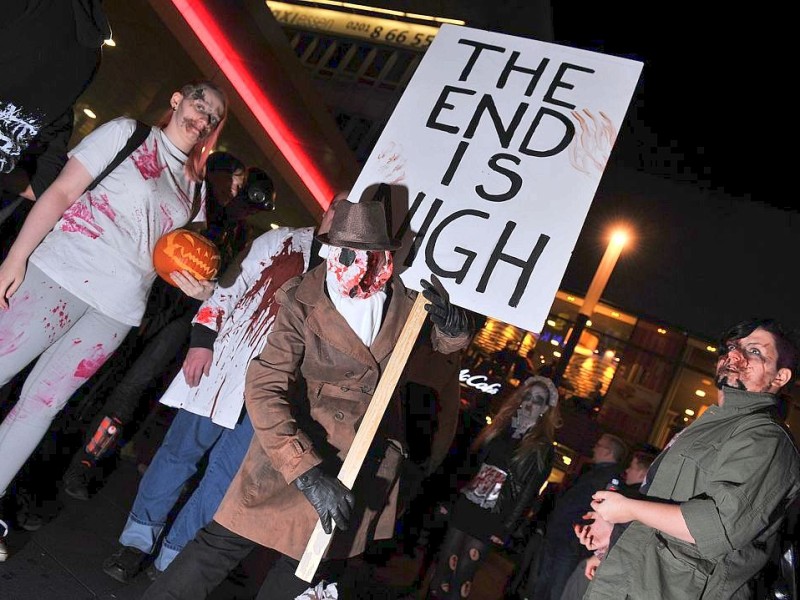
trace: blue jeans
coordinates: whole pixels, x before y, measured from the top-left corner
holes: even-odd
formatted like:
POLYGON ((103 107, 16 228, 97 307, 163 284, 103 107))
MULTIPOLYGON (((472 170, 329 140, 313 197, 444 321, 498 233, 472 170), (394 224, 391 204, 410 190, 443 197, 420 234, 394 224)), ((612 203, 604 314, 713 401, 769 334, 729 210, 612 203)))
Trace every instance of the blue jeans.
POLYGON ((134 547, 149 554, 153 554, 166 524, 167 517, 179 498, 184 485, 195 473, 204 455, 210 450, 208 465, 201 481, 175 519, 162 543, 155 565, 162 572, 187 543, 192 540, 200 529, 211 521, 234 476, 242 463, 253 435, 253 429, 248 415, 232 430, 213 423, 210 418, 199 416, 181 409, 174 418, 164 439, 142 479, 131 511, 119 540, 124 546, 134 547))

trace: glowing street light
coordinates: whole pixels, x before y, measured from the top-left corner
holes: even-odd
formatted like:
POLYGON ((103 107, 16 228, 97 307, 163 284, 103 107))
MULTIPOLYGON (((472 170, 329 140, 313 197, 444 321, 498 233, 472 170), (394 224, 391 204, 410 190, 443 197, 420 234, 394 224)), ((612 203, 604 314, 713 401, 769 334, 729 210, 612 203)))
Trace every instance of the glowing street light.
POLYGON ((569 337, 564 345, 563 354, 556 367, 553 379, 555 385, 559 384, 581 335, 585 328, 604 290, 623 248, 627 244, 629 237, 628 233, 625 229, 619 228, 612 232, 611 238, 604 254, 592 280, 585 298, 579 310, 575 325, 569 337))

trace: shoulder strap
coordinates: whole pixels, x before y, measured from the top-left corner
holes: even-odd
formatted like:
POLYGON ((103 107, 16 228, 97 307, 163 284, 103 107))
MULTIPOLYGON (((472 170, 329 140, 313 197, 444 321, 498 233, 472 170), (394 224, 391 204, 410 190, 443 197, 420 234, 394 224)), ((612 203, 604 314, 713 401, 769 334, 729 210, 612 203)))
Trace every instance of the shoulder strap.
POLYGON ((201 195, 201 191, 202 183, 203 182, 199 181, 194 184, 193 200, 192 201, 191 212, 189 220, 187 224, 191 224, 199 213, 202 202, 201 195))
POLYGON ((111 162, 102 173, 97 176, 94 180, 87 188, 87 190, 92 190, 110 173, 116 168, 142 144, 148 136, 151 130, 151 126, 137 120, 136 128, 128 140, 126 144, 117 154, 111 162))

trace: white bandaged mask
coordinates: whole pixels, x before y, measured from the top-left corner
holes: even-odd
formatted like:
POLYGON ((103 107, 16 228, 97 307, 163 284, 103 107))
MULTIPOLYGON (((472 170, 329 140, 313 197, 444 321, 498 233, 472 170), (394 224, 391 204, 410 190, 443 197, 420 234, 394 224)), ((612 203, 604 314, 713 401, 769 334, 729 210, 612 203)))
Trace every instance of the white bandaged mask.
POLYGON ((367 298, 382 290, 393 274, 393 262, 391 252, 387 251, 372 251, 335 246, 331 246, 327 258, 327 270, 330 276, 326 278, 329 283, 330 291, 344 297, 353 298, 367 298))

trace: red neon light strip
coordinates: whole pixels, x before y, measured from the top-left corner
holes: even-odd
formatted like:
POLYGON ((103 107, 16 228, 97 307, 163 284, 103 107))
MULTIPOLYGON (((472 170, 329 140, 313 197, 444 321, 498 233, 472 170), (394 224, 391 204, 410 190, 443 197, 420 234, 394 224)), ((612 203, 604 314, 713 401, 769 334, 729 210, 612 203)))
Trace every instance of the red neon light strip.
POLYGON ((244 101, 264 130, 297 173, 312 195, 323 209, 327 208, 333 194, 331 185, 316 167, 310 157, 298 146, 292 131, 259 86, 228 38, 218 26, 213 17, 204 6, 202 0, 171 0, 175 6, 244 101))

